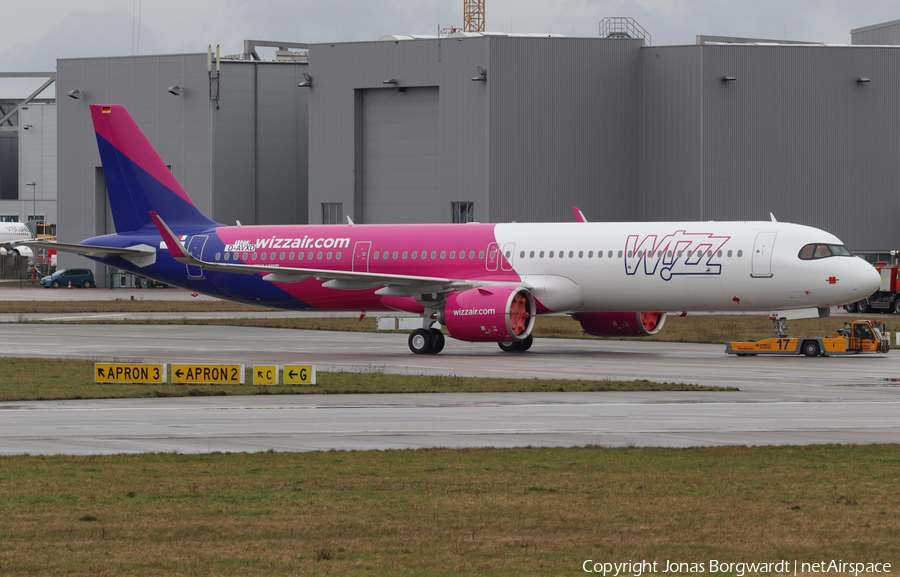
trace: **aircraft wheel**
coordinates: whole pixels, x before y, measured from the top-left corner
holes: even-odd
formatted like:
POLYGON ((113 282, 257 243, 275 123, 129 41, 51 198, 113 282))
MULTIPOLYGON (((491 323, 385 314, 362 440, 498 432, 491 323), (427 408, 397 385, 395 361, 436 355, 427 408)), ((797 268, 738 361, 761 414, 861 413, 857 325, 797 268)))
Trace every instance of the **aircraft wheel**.
POLYGON ((858 303, 854 302, 853 303, 849 303, 845 305, 844 306, 845 311, 849 313, 856 313, 857 311, 857 304, 858 303))
POLYGON ((815 357, 819 355, 820 351, 818 343, 815 341, 805 341, 802 347, 803 354, 808 357, 815 357))
POLYGON ((416 354, 428 354, 432 348, 433 342, 433 338, 430 331, 425 329, 420 328, 411 333, 408 340, 408 344, 411 351, 416 354))
POLYGON ((433 343, 429 354, 436 354, 440 353, 443 349, 445 344, 445 338, 442 332, 439 329, 433 328, 429 330, 433 340, 433 343))
POLYGON ((532 345, 534 340, 532 335, 528 335, 524 340, 520 341, 518 350, 521 352, 524 352, 530 349, 532 345))
POLYGON ((520 350, 521 342, 517 341, 512 342, 498 342, 498 345, 501 350, 505 352, 515 352, 520 350))
POLYGON ((860 314, 866 314, 869 309, 868 301, 865 299, 856 302, 857 308, 857 312, 860 314))

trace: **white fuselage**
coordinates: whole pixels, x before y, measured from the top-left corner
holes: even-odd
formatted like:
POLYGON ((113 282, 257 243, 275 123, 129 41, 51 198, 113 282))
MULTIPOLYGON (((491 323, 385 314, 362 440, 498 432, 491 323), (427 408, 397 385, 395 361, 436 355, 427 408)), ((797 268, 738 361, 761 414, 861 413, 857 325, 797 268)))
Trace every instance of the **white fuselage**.
POLYGON ((534 290, 534 296, 552 311, 605 311, 638 310, 681 311, 756 311, 835 306, 865 298, 879 285, 879 275, 871 265, 856 257, 837 256, 803 261, 798 254, 804 246, 814 243, 841 245, 841 241, 827 232, 806 226, 775 222, 667 222, 661 223, 501 224, 496 227, 497 242, 514 269, 534 290))

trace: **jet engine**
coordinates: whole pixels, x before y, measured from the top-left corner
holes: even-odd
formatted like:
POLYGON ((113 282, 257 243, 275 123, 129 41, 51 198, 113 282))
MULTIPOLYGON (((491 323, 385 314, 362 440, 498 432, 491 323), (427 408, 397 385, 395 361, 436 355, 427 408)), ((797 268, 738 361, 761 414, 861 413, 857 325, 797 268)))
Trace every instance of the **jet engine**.
POLYGON ((531 293, 521 287, 504 285, 475 288, 450 294, 439 319, 447 328, 450 335, 455 339, 472 342, 515 342, 522 341, 530 335, 534 325, 535 301, 531 293))
POLYGON ((590 335, 604 337, 643 337, 655 335, 661 330, 664 325, 667 313, 663 312, 590 312, 576 314, 572 317, 579 321, 584 331, 590 335))

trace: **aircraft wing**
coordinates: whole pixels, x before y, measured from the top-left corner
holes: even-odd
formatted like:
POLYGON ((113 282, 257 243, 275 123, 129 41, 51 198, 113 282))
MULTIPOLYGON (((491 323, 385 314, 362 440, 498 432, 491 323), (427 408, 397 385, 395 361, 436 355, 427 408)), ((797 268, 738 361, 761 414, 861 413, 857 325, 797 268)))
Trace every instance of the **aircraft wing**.
POLYGON ((255 274, 266 273, 263 279, 272 282, 300 282, 313 278, 326 281, 323 286, 334 289, 357 290, 373 288, 381 286, 396 287, 409 294, 450 290, 462 290, 476 286, 505 285, 513 284, 531 288, 527 283, 504 281, 491 281, 378 273, 346 271, 338 271, 329 269, 301 268, 265 265, 232 264, 204 261, 195 257, 186 251, 173 232, 157 213, 151 211, 150 213, 170 253, 176 261, 207 270, 244 274, 255 274))
POLYGON ((148 249, 153 248, 142 245, 134 247, 121 248, 53 242, 32 239, 32 240, 15 241, 15 244, 28 246, 32 248, 41 248, 77 254, 85 256, 102 258, 112 256, 135 256, 148 254, 148 249))

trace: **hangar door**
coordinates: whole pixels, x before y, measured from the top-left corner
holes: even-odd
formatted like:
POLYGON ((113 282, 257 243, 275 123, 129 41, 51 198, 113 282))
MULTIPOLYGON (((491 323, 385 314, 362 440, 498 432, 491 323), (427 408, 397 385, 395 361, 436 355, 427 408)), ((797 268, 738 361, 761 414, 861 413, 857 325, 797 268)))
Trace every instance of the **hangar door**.
POLYGON ((434 222, 440 218, 439 182, 439 141, 438 137, 439 101, 437 86, 436 87, 369 89, 362 91, 361 116, 361 151, 362 159, 361 198, 363 223, 401 223, 434 222))

